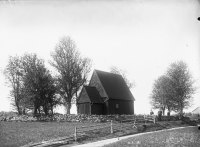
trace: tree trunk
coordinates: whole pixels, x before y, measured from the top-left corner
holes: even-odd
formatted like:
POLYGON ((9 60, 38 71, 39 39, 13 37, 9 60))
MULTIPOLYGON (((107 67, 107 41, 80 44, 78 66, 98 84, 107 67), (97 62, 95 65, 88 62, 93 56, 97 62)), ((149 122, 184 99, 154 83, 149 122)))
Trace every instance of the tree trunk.
POLYGON ((15 100, 15 105, 17 108, 18 114, 21 115, 22 113, 21 108, 20 110, 19 104, 16 100, 16 97, 15 100))
POLYGON ((165 113, 165 107, 163 107, 162 110, 162 114, 164 117, 165 113))
POLYGON ((39 106, 38 111, 39 115, 41 115, 40 107, 39 106))
POLYGON ((51 115, 53 115, 53 106, 52 104, 50 110, 51 108, 51 115))
POLYGON ((43 110, 46 116, 48 115, 48 108, 45 106, 43 106, 43 110))
POLYGON ((35 117, 37 114, 37 108, 35 106, 34 109, 33 116, 35 117))
POLYGON ((163 116, 165 116, 165 109, 163 109, 163 116))
POLYGON ((51 109, 51 115, 53 115, 53 106, 51 109))
POLYGON ((167 116, 170 116, 170 111, 171 113, 170 108, 171 107, 166 108, 168 109, 167 116))
POLYGON ((182 115, 183 113, 183 108, 181 106, 181 111, 180 111, 182 115))
POLYGON ((22 113, 20 108, 18 104, 17 106, 17 110, 19 115, 23 114, 22 113))
POLYGON ((22 114, 25 115, 26 111, 25 113, 25 108, 22 108, 22 114))
POLYGON ((180 113, 183 114, 183 105, 181 101, 180 104, 180 113))
POLYGON ((65 101, 66 113, 66 114, 70 114, 71 104, 71 102, 72 96, 68 95, 68 97, 64 96, 65 101))
POLYGON ((66 114, 70 114, 71 104, 72 103, 67 103, 65 107, 66 107, 66 114))

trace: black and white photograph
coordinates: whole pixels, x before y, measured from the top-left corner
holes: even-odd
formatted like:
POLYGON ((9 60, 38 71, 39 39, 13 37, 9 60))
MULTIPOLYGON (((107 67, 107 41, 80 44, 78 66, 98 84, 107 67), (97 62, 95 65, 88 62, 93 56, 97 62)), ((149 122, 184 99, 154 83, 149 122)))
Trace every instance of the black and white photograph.
POLYGON ((0 147, 120 147, 200 147, 200 0, 0 0, 0 132, 0 147))

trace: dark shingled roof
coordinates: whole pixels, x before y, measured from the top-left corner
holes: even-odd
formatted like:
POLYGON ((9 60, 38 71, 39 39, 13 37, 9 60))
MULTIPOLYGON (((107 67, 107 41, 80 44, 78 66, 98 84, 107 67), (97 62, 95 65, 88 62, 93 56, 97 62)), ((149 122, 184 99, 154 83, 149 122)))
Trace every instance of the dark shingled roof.
POLYGON ((126 83, 121 75, 97 70, 95 70, 101 82, 101 83, 105 90, 109 98, 113 99, 128 100, 135 100, 133 96, 126 83))
POLYGON ((98 91, 95 87, 85 86, 84 87, 89 97, 91 102, 94 103, 103 103, 103 100, 102 100, 100 95, 98 91))

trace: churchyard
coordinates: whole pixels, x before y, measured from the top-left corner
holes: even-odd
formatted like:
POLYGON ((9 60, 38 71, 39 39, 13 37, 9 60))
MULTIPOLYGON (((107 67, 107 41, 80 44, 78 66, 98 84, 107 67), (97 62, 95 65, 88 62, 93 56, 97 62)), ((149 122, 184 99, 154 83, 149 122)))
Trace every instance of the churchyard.
POLYGON ((192 121, 187 118, 185 119, 179 120, 177 116, 162 117, 162 121, 157 121, 157 117, 155 124, 153 119, 150 121, 144 119, 144 115, 139 115, 135 116, 131 115, 108 115, 104 116, 98 115, 67 115, 55 114, 54 117, 45 117, 35 118, 31 116, 25 115, 18 116, 16 115, 11 116, 11 114, 8 116, 5 115, 0 117, 0 143, 2 147, 11 146, 24 146, 28 147, 33 146, 49 146, 56 145, 54 146, 66 145, 70 146, 73 145, 86 143, 105 139, 127 135, 153 131, 171 128, 185 126, 196 126, 200 121, 192 121), (134 118, 138 118, 135 123, 134 118))

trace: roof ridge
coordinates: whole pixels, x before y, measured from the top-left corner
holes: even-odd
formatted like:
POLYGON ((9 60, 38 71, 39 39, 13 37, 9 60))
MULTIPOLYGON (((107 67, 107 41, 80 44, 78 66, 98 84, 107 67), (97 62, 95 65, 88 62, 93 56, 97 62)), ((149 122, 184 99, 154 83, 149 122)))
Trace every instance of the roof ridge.
POLYGON ((121 74, 109 72, 96 69, 93 70, 98 71, 104 73, 112 74, 120 76, 123 76, 121 74))
POLYGON ((122 75, 111 73, 103 71, 97 70, 95 68, 94 72, 96 73, 99 80, 104 90, 108 97, 109 98, 125 100, 135 100, 135 99, 125 81, 125 80, 122 75))
POLYGON ((192 111, 192 112, 198 109, 199 107, 200 109, 199 105, 197 108, 192 111))
POLYGON ((84 87, 97 88, 94 86, 84 85, 84 87))

